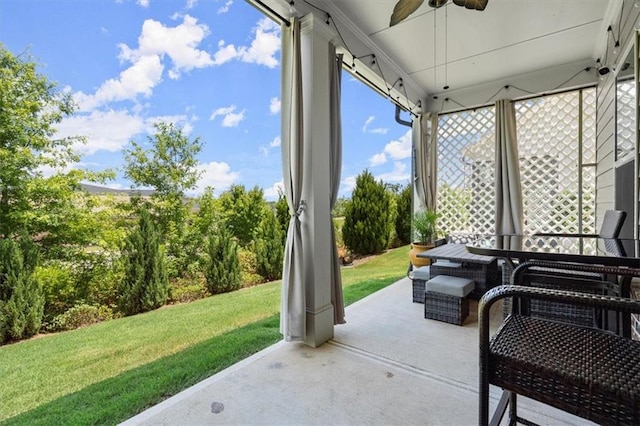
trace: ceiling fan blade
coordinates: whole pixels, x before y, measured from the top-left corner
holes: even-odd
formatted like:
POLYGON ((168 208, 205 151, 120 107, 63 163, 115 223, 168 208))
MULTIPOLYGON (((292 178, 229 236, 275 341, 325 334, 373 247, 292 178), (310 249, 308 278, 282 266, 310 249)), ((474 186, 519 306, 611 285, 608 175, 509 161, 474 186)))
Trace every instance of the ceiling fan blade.
POLYGON ((454 4, 459 5, 457 6, 462 6, 468 9, 474 9, 480 11, 484 10, 487 6, 488 0, 453 0, 454 4))
POLYGON ((422 4, 425 0, 399 0, 395 6, 392 14, 390 20, 390 26, 393 26, 405 19, 411 14, 417 10, 422 4))

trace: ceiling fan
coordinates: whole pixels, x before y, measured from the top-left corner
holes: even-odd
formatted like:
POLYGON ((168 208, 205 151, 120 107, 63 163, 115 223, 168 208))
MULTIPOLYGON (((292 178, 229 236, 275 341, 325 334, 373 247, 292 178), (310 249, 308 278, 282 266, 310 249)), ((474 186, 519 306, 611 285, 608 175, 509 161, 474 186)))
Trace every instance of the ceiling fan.
MULTIPOLYGON (((399 0, 395 6, 390 19, 390 26, 395 25, 405 19, 419 8, 425 0, 399 0)), ((453 0, 453 3, 459 6, 462 6, 468 9, 474 9, 480 11, 484 10, 489 0, 453 0)), ((449 0, 429 0, 429 6, 435 8, 439 8, 445 5, 449 0)))

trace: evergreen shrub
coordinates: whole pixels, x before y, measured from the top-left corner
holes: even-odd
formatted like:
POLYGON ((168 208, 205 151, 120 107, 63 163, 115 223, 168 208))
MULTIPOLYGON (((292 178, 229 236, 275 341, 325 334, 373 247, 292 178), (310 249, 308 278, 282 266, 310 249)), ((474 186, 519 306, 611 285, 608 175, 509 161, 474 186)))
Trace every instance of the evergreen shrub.
POLYGON ((125 276, 120 288, 119 308, 126 315, 131 315, 152 310, 164 305, 168 298, 168 279, 163 248, 160 242, 160 237, 147 209, 143 207, 140 212, 139 225, 128 235, 123 253, 125 265, 125 276))
POLYGON ((42 288, 32 275, 37 263, 37 252, 33 245, 24 237, 18 242, 8 239, 0 239, 0 342, 5 342, 11 340, 18 340, 35 335, 41 329, 45 300, 42 288))
POLYGON ((257 266, 257 273, 264 277, 268 281, 279 280, 282 276, 284 253, 284 241, 275 215, 270 212, 266 214, 256 232, 255 243, 255 250, 257 266))
POLYGON ((363 255, 380 253, 388 247, 390 231, 390 203, 389 194, 381 181, 377 183, 370 171, 366 170, 356 178, 356 185, 353 191, 351 200, 345 208, 345 220, 342 230, 342 236, 345 246, 353 253, 363 255))
POLYGON ((397 212, 394 225, 396 237, 398 241, 398 245, 406 245, 411 243, 411 231, 412 209, 411 205, 412 191, 412 187, 409 183, 396 195, 396 206, 397 212))
POLYGON ((205 270, 206 286, 211 294, 217 294, 236 290, 240 287, 241 281, 241 269, 238 254, 238 250, 237 245, 230 234, 224 226, 220 226, 216 235, 210 237, 207 246, 207 264, 205 270))

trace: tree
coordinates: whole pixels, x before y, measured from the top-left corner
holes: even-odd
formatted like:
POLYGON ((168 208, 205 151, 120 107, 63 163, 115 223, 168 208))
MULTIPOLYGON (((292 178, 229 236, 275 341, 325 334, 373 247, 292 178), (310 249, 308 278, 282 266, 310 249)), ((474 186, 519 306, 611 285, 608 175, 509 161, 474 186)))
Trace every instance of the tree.
POLYGON ((168 280, 163 249, 160 243, 160 237, 147 208, 143 207, 140 212, 138 227, 129 234, 123 253, 125 265, 125 277, 120 287, 120 294, 119 307, 127 316, 155 309, 163 305, 168 297, 168 280))
POLYGON ((151 148, 147 150, 134 141, 131 142, 132 148, 124 151, 125 163, 125 176, 131 180, 134 188, 141 187, 153 188, 154 192, 151 196, 158 215, 160 227, 163 234, 167 232, 171 224, 181 224, 189 208, 185 204, 184 200, 186 192, 195 188, 202 172, 198 167, 197 155, 202 150, 202 144, 199 139, 189 140, 183 133, 183 129, 171 123, 158 122, 153 125, 157 133, 147 138, 151 148))
POLYGON ((405 245, 411 243, 411 227, 412 211, 411 200, 413 187, 409 184, 402 188, 396 197, 396 204, 397 212, 394 225, 396 236, 400 245, 405 245))
POLYGON ((241 281, 241 268, 238 256, 238 249, 230 234, 224 226, 220 226, 216 235, 211 236, 208 240, 207 249, 207 264, 205 272, 206 284, 209 291, 213 294, 217 294, 232 291, 239 288, 241 281))
POLYGON ((270 281, 276 280, 282 278, 282 274, 284 255, 284 240, 274 213, 268 212, 263 219, 256 232, 255 245, 255 251, 257 262, 257 273, 270 281))
POLYGON ((34 278, 33 273, 37 263, 37 253, 31 242, 27 237, 23 236, 19 242, 7 239, 0 240, 0 342, 11 340, 17 340, 35 335, 40 329, 44 312, 45 299, 42 288, 34 278))
MULTIPOLYGON (((151 188, 154 190, 151 196, 153 210, 157 218, 162 241, 166 244, 168 258, 170 259, 172 276, 186 269, 191 256, 184 246, 189 224, 188 217, 194 203, 185 199, 186 192, 195 188, 201 174, 196 157, 203 147, 199 138, 189 140, 184 134, 183 129, 171 123, 158 122, 153 125, 156 131, 154 135, 148 137, 150 148, 146 149, 135 141, 131 142, 132 148, 125 151, 125 176, 131 180, 134 188, 141 187, 151 188)), ((133 204, 139 204, 141 200, 133 198, 133 204)))
POLYGON ((219 201, 223 222, 230 232, 238 241, 241 246, 246 246, 250 244, 257 228, 269 210, 262 189, 256 186, 247 192, 243 185, 232 185, 229 189, 220 195, 219 201))
POLYGON ((73 146, 86 142, 81 136, 58 137, 55 126, 74 112, 75 107, 70 94, 57 92, 55 83, 48 81, 46 77, 37 73, 36 65, 26 53, 17 57, 0 45, 0 235, 10 239, 25 231, 40 245, 46 248, 42 254, 46 257, 56 256, 61 251, 90 242, 95 238, 97 228, 91 223, 91 199, 80 191, 80 182, 85 181, 102 181, 114 175, 111 171, 100 173, 92 173, 78 169, 68 172, 61 171, 79 161, 80 157, 74 151, 73 146), (45 177, 42 172, 44 168, 55 171, 53 175, 45 177), (58 253, 50 254, 54 248, 58 253))
POLYGON ((285 195, 279 190, 279 196, 275 206, 277 222, 278 222, 279 228, 283 236, 283 240, 286 237, 288 230, 291 214, 290 216, 289 207, 285 195))
POLYGON ((389 194, 382 182, 376 182, 370 171, 366 170, 356 178, 356 185, 353 192, 351 202, 346 206, 345 219, 342 232, 344 244, 354 253, 363 254, 371 254, 380 253, 388 247, 389 233, 389 215, 390 205, 389 194))

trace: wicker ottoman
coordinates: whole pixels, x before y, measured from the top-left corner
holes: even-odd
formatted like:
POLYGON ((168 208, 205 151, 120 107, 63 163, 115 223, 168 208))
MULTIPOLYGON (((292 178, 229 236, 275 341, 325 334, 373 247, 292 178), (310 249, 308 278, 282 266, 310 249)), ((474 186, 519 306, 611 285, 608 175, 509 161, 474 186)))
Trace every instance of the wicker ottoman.
POLYGON ((439 275, 428 280, 425 285, 424 302, 425 318, 438 320, 453 324, 462 325, 469 313, 469 303, 466 297, 474 290, 475 284, 473 280, 458 277, 443 275, 439 275))
POLYGON ((416 268, 411 271, 409 275, 412 280, 413 294, 413 303, 424 303, 425 284, 430 278, 430 266, 421 266, 423 267, 416 268))

